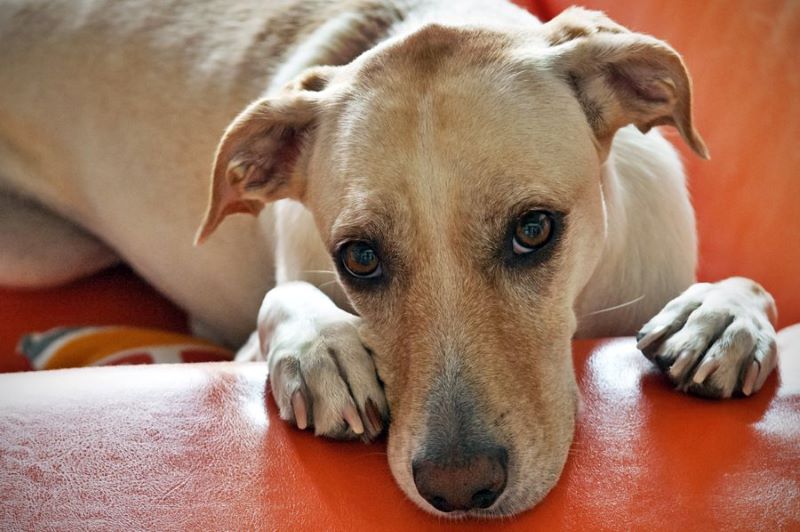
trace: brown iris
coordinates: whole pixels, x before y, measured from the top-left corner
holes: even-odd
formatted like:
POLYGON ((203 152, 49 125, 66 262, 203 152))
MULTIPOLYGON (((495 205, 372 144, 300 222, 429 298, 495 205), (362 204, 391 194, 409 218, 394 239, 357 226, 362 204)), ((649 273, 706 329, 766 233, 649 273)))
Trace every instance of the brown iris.
POLYGON ((512 245, 514 253, 519 255, 533 252, 545 245, 549 240, 551 236, 553 223, 552 215, 545 211, 536 210, 528 212, 521 216, 517 222, 514 232, 512 245))
POLYGON ((340 255, 342 264, 347 272, 351 275, 358 278, 374 278, 381 275, 381 262, 376 252, 368 243, 361 241, 353 241, 347 243, 341 248, 340 255))

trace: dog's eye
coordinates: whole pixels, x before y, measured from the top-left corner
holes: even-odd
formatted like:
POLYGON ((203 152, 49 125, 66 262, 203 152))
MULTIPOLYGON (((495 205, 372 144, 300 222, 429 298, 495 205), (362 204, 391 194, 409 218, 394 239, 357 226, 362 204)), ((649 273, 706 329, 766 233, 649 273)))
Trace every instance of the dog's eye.
POLYGON ((552 233, 553 223, 552 215, 546 211, 534 210, 526 213, 519 218, 516 225, 512 241, 513 252, 518 255, 528 254, 544 246, 550 239, 552 233))
POLYGON ((354 277, 363 279, 379 277, 382 273, 381 262, 376 252, 368 243, 361 241, 355 241, 347 243, 340 248, 340 259, 342 264, 347 272, 354 277))

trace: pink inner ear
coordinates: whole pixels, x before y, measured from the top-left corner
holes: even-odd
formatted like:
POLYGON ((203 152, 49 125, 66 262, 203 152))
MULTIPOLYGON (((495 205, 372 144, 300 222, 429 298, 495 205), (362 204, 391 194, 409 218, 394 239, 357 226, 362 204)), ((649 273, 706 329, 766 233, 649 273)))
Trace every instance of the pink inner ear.
POLYGON ((294 128, 285 128, 279 133, 277 145, 272 155, 272 166, 261 172, 260 180, 254 180, 252 186, 249 183, 246 188, 250 190, 261 188, 266 185, 270 185, 267 189, 270 193, 287 183, 300 154, 301 132, 294 128))
POLYGON ((240 198, 240 193, 233 187, 226 183, 218 193, 214 195, 206 217, 195 238, 195 245, 202 243, 219 225, 229 214, 248 213, 257 216, 264 207, 264 203, 258 200, 240 198))
POLYGON ((616 65, 608 67, 608 80, 613 87, 627 95, 652 103, 668 104, 675 97, 674 90, 674 84, 668 77, 657 70, 657 65, 642 63, 632 63, 627 65, 616 65))
POLYGON ((254 215, 258 215, 263 208, 264 204, 256 200, 242 199, 232 201, 225 205, 224 205, 220 214, 220 220, 230 214, 247 213, 254 215))

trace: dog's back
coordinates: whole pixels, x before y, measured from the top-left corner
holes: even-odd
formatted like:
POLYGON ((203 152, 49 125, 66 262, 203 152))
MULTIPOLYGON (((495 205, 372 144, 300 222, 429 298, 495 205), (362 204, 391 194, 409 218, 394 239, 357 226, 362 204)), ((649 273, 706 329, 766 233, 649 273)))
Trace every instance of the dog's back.
POLYGON ((380 1, 308 1, 208 0, 198 7, 193 1, 155 1, 145 8, 140 0, 75 1, 71 0, 8 1, 0 5, 0 188, 33 200, 97 235, 160 290, 201 319, 233 333, 229 340, 237 341, 252 330, 260 298, 274 280, 269 217, 238 219, 222 230, 228 235, 197 249, 191 243, 207 199, 209 172, 221 131, 243 107, 270 87, 270 81, 296 74, 282 71, 298 52, 298 45, 321 35, 326 41, 343 32, 351 37, 350 43, 317 43, 315 48, 332 55, 327 61, 346 62, 363 51, 396 13, 380 1))
POLYGON ((204 2, 201 9, 183 1, 153 2, 145 8, 137 1, 83 1, 37 0, 4 2, 0 9, 0 72, 0 134, 6 149, 15 151, 18 159, 37 163, 22 175, 4 168, 3 179, 57 208, 75 209, 87 199, 64 196, 77 180, 96 180, 92 173, 102 172, 108 182, 116 180, 114 174, 125 173, 125 180, 142 178, 151 172, 142 173, 127 165, 124 172, 103 167, 103 154, 117 165, 122 161, 138 166, 143 153, 152 154, 150 164, 169 165, 184 152, 190 160, 181 162, 180 168, 203 168, 196 178, 206 182, 210 162, 221 131, 242 107, 265 90, 272 73, 303 33, 297 28, 307 21, 301 15, 308 10, 301 1, 274 4, 245 0, 233 3, 215 0, 204 2), (196 161, 196 154, 203 154, 206 160, 196 161))

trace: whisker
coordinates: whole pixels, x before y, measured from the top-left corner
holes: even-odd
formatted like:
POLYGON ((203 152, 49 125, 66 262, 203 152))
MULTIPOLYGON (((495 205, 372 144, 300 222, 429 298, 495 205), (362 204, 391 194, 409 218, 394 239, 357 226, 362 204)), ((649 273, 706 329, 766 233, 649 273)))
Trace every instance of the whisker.
POLYGON ((321 289, 327 286, 334 284, 338 282, 338 280, 334 279, 334 280, 323 283, 317 286, 318 289, 321 289))
POLYGON ((636 303, 644 299, 645 295, 643 294, 638 297, 629 301, 610 307, 593 311, 583 315, 580 317, 584 317, 598 314, 616 310, 636 303))
POLYGON ((337 273, 331 270, 304 270, 300 273, 306 273, 327 274, 334 275, 337 273))

